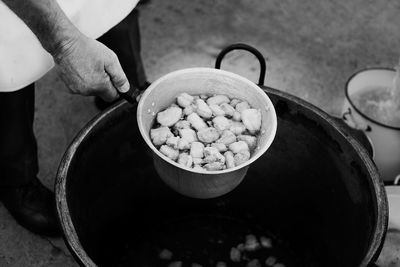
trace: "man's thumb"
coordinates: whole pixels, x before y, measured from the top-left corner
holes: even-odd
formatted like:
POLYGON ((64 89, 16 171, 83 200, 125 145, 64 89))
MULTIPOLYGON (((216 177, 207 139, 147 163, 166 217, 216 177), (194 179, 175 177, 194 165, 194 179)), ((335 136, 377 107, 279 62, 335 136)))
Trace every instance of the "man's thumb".
POLYGON ((130 89, 130 85, 128 80, 117 58, 116 59, 116 60, 111 61, 106 67, 106 71, 110 77, 112 83, 115 88, 120 92, 124 93, 126 92, 130 89))

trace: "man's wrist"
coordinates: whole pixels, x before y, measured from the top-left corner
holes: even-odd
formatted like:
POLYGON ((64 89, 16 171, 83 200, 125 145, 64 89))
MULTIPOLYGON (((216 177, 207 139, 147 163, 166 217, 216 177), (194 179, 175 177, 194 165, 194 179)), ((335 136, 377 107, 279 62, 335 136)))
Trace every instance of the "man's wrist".
POLYGON ((80 37, 81 39, 81 33, 77 30, 73 29, 69 29, 64 31, 59 31, 55 34, 47 39, 47 37, 45 40, 41 40, 42 45, 45 49, 45 50, 51 54, 56 62, 59 58, 68 53, 72 47, 78 40, 80 37))
POLYGON ((65 52, 63 50, 68 50, 77 40, 81 34, 79 30, 74 26, 60 9, 52 11, 55 12, 49 17, 42 22, 45 28, 46 29, 40 29, 35 32, 45 50, 50 53, 54 58, 65 52))

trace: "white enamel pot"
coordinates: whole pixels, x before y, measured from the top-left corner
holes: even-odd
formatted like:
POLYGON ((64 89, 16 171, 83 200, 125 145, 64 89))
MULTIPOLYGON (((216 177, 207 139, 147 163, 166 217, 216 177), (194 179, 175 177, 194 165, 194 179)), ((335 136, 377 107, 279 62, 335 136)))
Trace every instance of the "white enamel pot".
POLYGON ((342 109, 343 120, 351 127, 360 130, 364 131, 366 135, 369 139, 373 148, 373 159, 377 166, 381 174, 382 178, 385 182, 393 182, 400 174, 400 127, 388 125, 374 119, 363 113, 360 109, 355 106, 353 99, 354 94, 358 94, 364 90, 370 90, 371 87, 381 87, 383 86, 390 87, 392 83, 395 73, 394 69, 382 68, 370 68, 361 70, 352 75, 348 80, 345 87, 345 100, 342 109))

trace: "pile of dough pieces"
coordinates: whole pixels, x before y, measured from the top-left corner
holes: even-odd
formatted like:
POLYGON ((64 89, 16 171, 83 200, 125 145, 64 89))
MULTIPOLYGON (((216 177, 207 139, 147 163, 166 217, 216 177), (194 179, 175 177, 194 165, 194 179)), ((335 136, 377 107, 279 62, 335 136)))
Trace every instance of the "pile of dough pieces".
POLYGON ((162 154, 182 165, 197 170, 217 171, 237 166, 247 161, 257 145, 257 136, 261 128, 261 111, 253 108, 247 102, 235 98, 231 99, 225 95, 190 95, 186 93, 181 93, 172 105, 157 114, 156 122, 150 132, 152 142, 162 154))

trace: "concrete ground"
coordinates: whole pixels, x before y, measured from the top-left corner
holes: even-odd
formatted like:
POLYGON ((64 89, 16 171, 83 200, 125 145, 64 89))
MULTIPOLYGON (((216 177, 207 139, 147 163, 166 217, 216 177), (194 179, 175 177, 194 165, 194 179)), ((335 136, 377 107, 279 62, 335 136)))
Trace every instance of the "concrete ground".
MULTIPOLYGON (((286 0, 239 0, 235 1, 223 0, 208 1, 204 0, 191 1, 179 0, 153 0, 148 4, 141 7, 141 21, 143 52, 143 57, 149 80, 153 81, 159 77, 171 71, 183 68, 196 66, 213 67, 217 53, 227 45, 238 42, 250 44, 260 50, 267 58, 267 75, 265 84, 294 94, 314 104, 333 115, 339 115, 344 97, 343 89, 347 78, 358 69, 374 66, 393 67, 400 57, 400 3, 394 0, 386 1, 372 1, 358 0, 338 1, 322 0, 318 1, 306 0, 302 1, 286 0)), ((52 189, 59 161, 68 144, 85 123, 98 113, 93 104, 93 99, 69 95, 54 72, 50 72, 38 82, 36 93, 36 123, 35 128, 39 144, 40 176, 43 182, 52 189)), ((61 239, 47 239, 34 235, 17 225, 0 203, 0 266, 77 266, 61 239)), ((233 71, 254 81, 258 81, 258 63, 253 57, 244 53, 233 53, 227 57, 223 65, 224 69, 233 71)))

